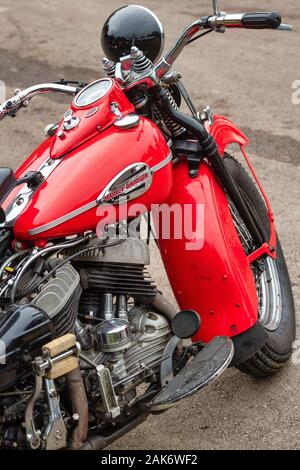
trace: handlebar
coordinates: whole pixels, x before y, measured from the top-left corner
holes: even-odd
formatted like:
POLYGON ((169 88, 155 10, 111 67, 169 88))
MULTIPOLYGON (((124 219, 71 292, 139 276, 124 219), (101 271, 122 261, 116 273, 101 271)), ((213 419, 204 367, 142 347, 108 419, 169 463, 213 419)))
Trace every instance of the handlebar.
MULTIPOLYGON (((208 30, 215 30, 220 32, 224 32, 226 28, 266 29, 276 29, 280 30, 291 31, 292 27, 281 23, 281 15, 276 11, 272 12, 266 12, 227 14, 222 12, 217 12, 212 16, 206 16, 201 18, 190 25, 185 29, 175 43, 162 59, 150 70, 142 74, 133 75, 130 80, 124 82, 122 75, 119 80, 124 89, 129 89, 141 83, 145 83, 150 87, 156 85, 169 72, 177 58, 184 48, 199 31, 208 30)), ((22 106, 27 106, 29 100, 36 95, 54 92, 76 95, 80 89, 69 85, 57 83, 47 83, 34 86, 22 91, 17 91, 16 95, 1 105, 0 106, 0 120, 9 115, 13 117, 22 106)))
POLYGON ((9 115, 13 116, 22 106, 26 106, 31 98, 37 95, 50 93, 54 92, 74 95, 78 93, 78 88, 70 86, 63 85, 51 83, 47 83, 45 84, 41 84, 30 87, 22 91, 18 91, 15 96, 4 102, 0 107, 0 120, 9 115))
POLYGON ((291 31, 292 27, 289 25, 281 24, 282 19, 280 14, 276 11, 272 12, 267 12, 245 13, 232 14, 220 13, 210 16, 203 17, 193 23, 185 29, 172 47, 155 67, 155 76, 160 79, 170 70, 178 56, 179 56, 183 49, 200 30, 205 30, 209 29, 223 32, 227 28, 265 29, 276 29, 280 30, 291 31))

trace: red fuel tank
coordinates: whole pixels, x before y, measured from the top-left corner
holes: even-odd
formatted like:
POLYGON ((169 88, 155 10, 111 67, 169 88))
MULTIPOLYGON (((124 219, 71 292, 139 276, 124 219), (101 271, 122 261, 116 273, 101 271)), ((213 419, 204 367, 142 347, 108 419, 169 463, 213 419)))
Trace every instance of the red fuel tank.
POLYGON ((76 97, 61 123, 56 133, 35 150, 23 165, 15 172, 18 179, 30 171, 41 171, 45 179, 37 189, 30 189, 25 185, 14 190, 4 203, 8 224, 14 225, 15 237, 20 240, 43 240, 63 237, 95 229, 100 221, 98 208, 110 204, 117 206, 126 202, 129 209, 134 204, 142 205, 149 211, 151 204, 159 204, 165 201, 171 189, 173 176, 172 155, 165 139, 157 126, 147 119, 133 115, 134 108, 114 80, 102 79, 87 87, 76 97))

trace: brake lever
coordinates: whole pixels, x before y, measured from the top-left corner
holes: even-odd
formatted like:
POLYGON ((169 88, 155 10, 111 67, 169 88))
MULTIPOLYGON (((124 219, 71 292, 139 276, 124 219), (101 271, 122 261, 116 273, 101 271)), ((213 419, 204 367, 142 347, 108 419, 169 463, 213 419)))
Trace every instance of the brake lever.
POLYGON ((88 84, 88 83, 78 80, 66 80, 63 78, 62 78, 55 82, 54 82, 55 84, 68 85, 77 85, 79 89, 80 88, 85 88, 88 84))
POLYGON ((288 24, 282 24, 276 29, 279 30, 286 31, 288 32, 293 31, 293 26, 292 26, 288 24))

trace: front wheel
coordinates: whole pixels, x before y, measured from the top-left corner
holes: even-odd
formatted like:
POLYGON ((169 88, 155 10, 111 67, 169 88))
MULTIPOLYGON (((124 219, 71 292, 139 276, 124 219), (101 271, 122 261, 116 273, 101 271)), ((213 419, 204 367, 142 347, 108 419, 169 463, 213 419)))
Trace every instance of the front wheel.
MULTIPOLYGON (((269 258, 256 263, 252 267, 256 282, 259 308, 259 320, 264 327, 268 334, 268 339, 265 345, 252 358, 237 366, 241 371, 255 377, 265 377, 270 376, 279 371, 288 361, 291 355, 292 347, 295 337, 295 311, 290 280, 284 256, 280 242, 277 236, 277 260, 269 258)), ((256 186, 242 165, 230 155, 225 154, 225 162, 240 189, 243 193, 248 204, 257 212, 268 234, 269 232, 269 223, 267 211, 263 200, 256 186)), ((247 254, 255 248, 250 234, 233 204, 229 201, 231 211, 240 239, 247 254)))

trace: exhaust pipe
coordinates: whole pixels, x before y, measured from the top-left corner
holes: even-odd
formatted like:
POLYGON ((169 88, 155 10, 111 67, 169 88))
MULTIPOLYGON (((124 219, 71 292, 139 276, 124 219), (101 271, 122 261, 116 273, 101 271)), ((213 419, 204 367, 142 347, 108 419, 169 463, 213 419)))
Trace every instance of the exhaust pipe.
POLYGON ((157 292, 156 296, 152 302, 151 301, 152 306, 164 316, 171 323, 177 312, 173 307, 171 304, 161 293, 157 292))
POLYGON ((90 436, 83 445, 76 450, 98 451, 103 449, 132 430, 136 427, 143 423, 149 414, 148 412, 142 414, 128 422, 115 428, 113 433, 107 435, 97 436, 99 435, 90 436))
POLYGON ((85 442, 87 438, 88 428, 88 405, 86 393, 82 376, 79 367, 66 374, 66 380, 70 398, 71 400, 73 416, 76 415, 78 423, 72 434, 71 442, 69 447, 74 450, 79 449, 85 442))

